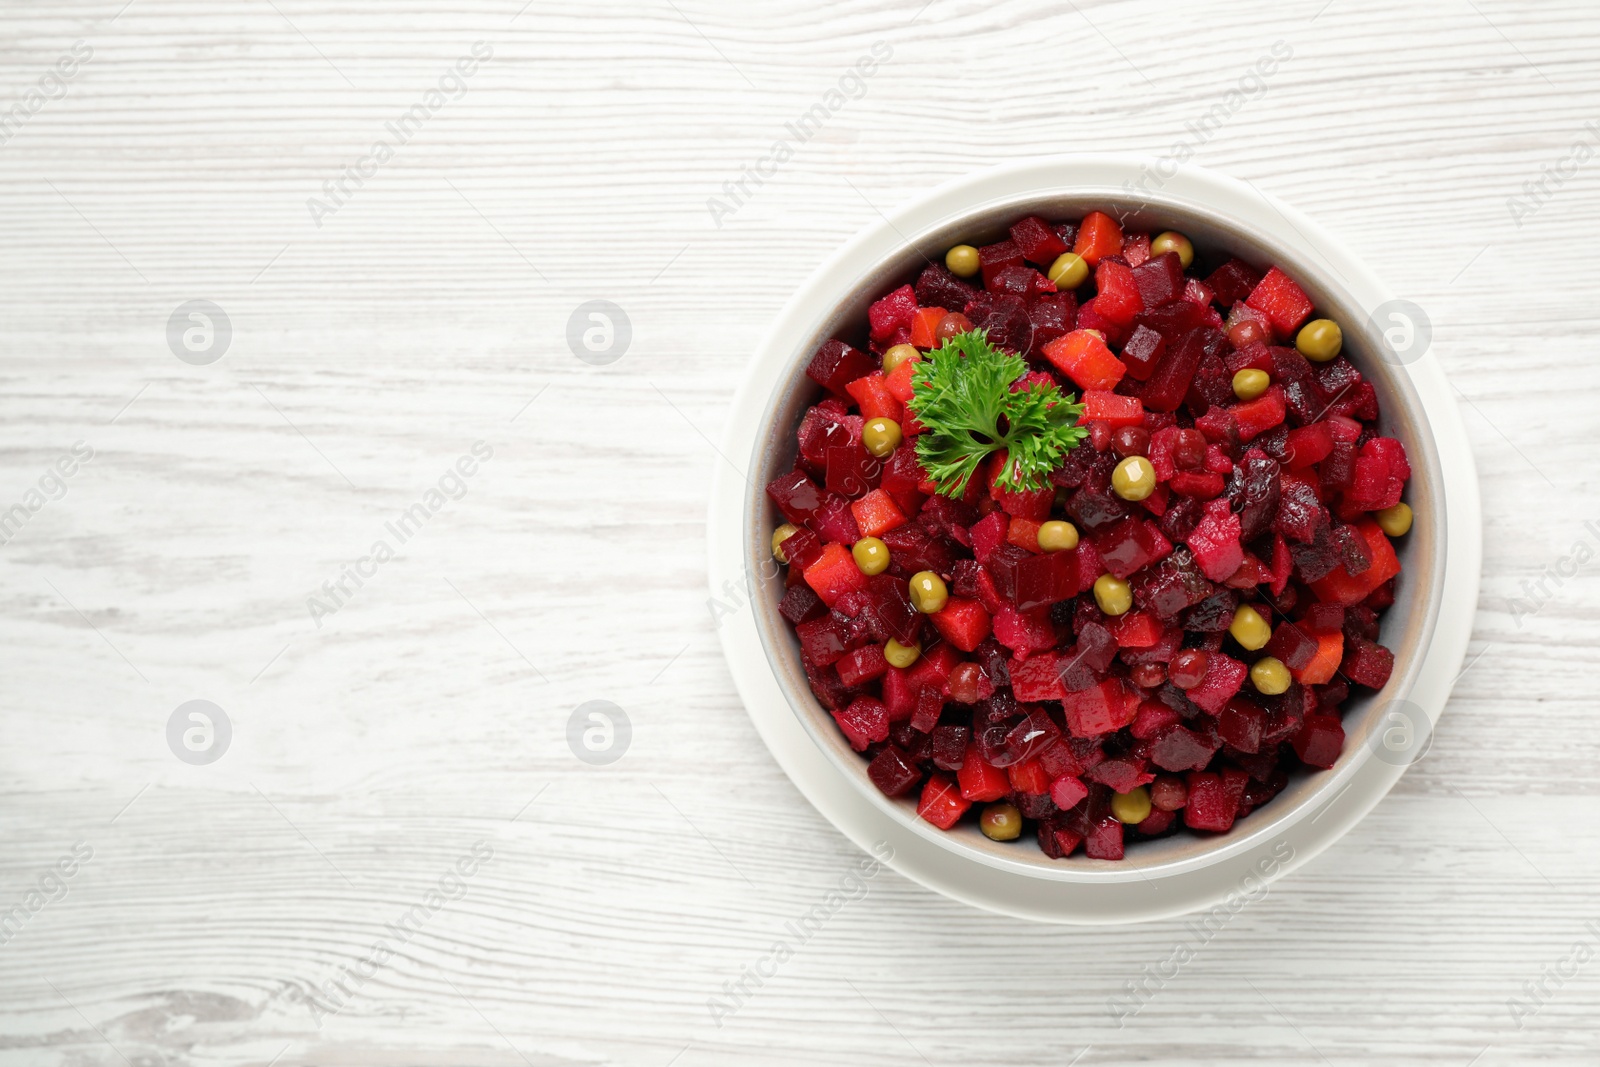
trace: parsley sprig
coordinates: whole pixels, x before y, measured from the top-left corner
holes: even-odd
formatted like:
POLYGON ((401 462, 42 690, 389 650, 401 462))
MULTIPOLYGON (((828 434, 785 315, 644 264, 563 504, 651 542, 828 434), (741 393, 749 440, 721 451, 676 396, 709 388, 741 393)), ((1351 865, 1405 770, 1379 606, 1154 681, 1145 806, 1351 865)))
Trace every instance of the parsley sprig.
POLYGON ((1049 474, 1087 434, 1077 423, 1083 408, 1070 393, 1063 394, 1054 383, 1031 382, 1026 388, 1013 391, 1011 386, 1028 371, 1023 359, 994 347, 982 329, 956 335, 928 354, 915 370, 909 408, 925 429, 917 438, 916 455, 941 494, 960 498, 987 455, 1003 448, 1009 457, 996 482, 1001 488, 1015 491, 1041 488, 1049 474))

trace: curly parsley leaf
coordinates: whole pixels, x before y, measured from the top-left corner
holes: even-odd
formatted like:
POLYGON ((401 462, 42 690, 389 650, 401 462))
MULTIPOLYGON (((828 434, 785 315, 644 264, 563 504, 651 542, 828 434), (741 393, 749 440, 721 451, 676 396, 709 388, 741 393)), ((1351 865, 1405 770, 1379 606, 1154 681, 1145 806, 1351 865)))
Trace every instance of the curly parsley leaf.
POLYGON ((961 497, 986 456, 1004 448, 1009 457, 996 482, 1002 488, 1015 491, 1041 488, 1050 473, 1087 434, 1077 423, 1083 407, 1052 383, 1034 382, 1015 392, 1011 386, 1028 371, 1023 359, 992 346, 982 329, 956 335, 926 355, 913 374, 913 396, 907 406, 925 429, 917 438, 916 455, 942 495, 961 497))

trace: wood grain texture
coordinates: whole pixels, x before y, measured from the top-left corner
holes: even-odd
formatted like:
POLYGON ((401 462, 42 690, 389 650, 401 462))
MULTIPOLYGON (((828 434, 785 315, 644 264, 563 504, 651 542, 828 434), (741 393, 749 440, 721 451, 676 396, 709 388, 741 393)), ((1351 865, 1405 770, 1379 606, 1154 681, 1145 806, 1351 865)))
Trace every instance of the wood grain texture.
POLYGON ((1506 204, 1600 120, 1600 17, 1587 2, 1295 0, 1291 4, 922 0, 601 3, 317 5, 289 0, 111 0, 6 11, 0 43, 0 113, 82 39, 93 58, 1 147, 0 512, 79 440, 95 454, 0 552, 5 709, 0 914, 81 841, 94 855, 0 949, 0 1063, 47 1067, 261 1065, 1063 1064, 1594 1064, 1600 962, 1579 968, 1520 1028, 1506 1006, 1600 921, 1600 751, 1591 690, 1600 661, 1600 571, 1562 579, 1531 615, 1511 603, 1600 519, 1595 501, 1600 160, 1588 161, 1518 226, 1506 204), (705 492, 731 395, 753 342, 800 278, 871 217, 944 179, 999 160, 1073 148, 1166 153, 1280 39, 1294 55, 1195 155, 1313 213, 1428 314, 1475 446, 1488 536, 1473 655, 1428 756, 1349 838, 1238 915, 1121 1027, 1106 1002, 1191 935, 1179 921, 1097 933, 1040 928, 972 912, 884 871, 719 1027, 707 1004, 837 883, 858 853, 802 801, 766 753, 732 691, 705 602, 705 492), (335 614, 315 625, 306 602, 481 439, 494 458, 335 614), (879 40, 894 52, 854 98, 719 227, 706 206, 879 40), (494 55, 319 227, 306 207, 479 41, 494 55), (494 854, 332 1012, 308 999, 370 954, 478 841, 494 854), (587 767, 567 749, 567 716, 589 699, 614 700, 632 719, 632 748, 612 767, 587 767), (175 706, 198 697, 225 708, 235 733, 222 761, 194 767, 174 759, 163 730, 175 706), (567 317, 592 297, 621 304, 634 334, 621 361, 594 368, 567 349, 567 317), (223 360, 190 367, 167 350, 167 317, 193 298, 220 304, 234 331, 223 360))

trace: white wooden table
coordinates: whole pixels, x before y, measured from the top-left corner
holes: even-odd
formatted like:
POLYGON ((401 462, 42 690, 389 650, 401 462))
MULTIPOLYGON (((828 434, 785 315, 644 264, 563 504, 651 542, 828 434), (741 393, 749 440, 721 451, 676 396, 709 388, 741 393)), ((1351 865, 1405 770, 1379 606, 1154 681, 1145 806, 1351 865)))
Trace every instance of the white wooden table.
POLYGON ((19 503, 2 549, 4 733, 0 921, 0 1063, 35 1065, 1063 1064, 1594 1064, 1600 1048, 1600 776, 1596 703, 1600 602, 1594 553, 1600 178, 1600 14, 1590 2, 1298 0, 1285 4, 930 0, 565 5, 509 0, 331 6, 298 0, 101 0, 5 11, 0 115, 15 104, 1 151, 0 515, 19 503), (1173 152, 1178 146, 1318 215, 1427 312, 1475 443, 1489 536, 1472 656, 1429 755, 1348 839, 1238 915, 1119 1027, 1106 1002, 1193 937, 1179 921, 1100 932, 1040 928, 973 912, 883 871, 732 1014, 711 1004, 859 859, 783 778, 738 705, 716 643, 703 580, 704 491, 745 354, 793 285, 879 209, 979 165, 1052 150, 1173 152), (626 352, 605 366, 578 360, 565 338, 573 311, 591 298, 616 302, 632 324, 626 352), (619 761, 591 766, 568 746, 568 717, 591 699, 624 708, 633 732, 619 761), (178 759, 167 723, 188 700, 213 701, 232 728, 224 756, 206 765, 178 759), (734 203, 723 190, 783 138, 793 153, 734 203), (805 141, 787 129, 844 81, 838 109, 805 141), (1262 85, 1240 80, 1280 40, 1293 53, 1262 85), (196 299, 222 309, 201 320, 168 319, 196 299), (447 476, 478 440, 493 456, 447 476), (848 74, 878 44, 871 78, 848 74))

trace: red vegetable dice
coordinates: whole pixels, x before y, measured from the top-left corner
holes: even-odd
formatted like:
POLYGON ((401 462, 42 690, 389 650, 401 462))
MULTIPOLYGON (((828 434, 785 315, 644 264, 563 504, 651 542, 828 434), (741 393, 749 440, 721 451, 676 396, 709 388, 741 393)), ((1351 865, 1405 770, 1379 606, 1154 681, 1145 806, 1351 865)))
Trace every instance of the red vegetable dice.
POLYGON ((917 808, 918 815, 943 830, 948 830, 955 825, 971 806, 971 801, 964 797, 947 775, 934 772, 924 785, 917 808))
POLYGON ((853 748, 857 751, 864 751, 870 744, 887 740, 890 726, 888 711, 883 703, 870 697, 861 696, 854 699, 846 708, 835 710, 831 713, 853 748))
POLYGON ((1053 227, 1043 219, 1036 216, 1029 216, 1010 226, 1011 240, 1025 259, 1047 269, 1062 254, 1069 250, 1067 246, 1056 233, 1053 227))
POLYGON ((961 796, 970 801, 986 802, 1001 799, 1010 791, 1010 781, 1005 771, 984 760, 975 743, 968 748, 964 762, 958 773, 961 796))
POLYGON ((1246 300, 1247 305, 1265 314, 1280 337, 1289 338, 1309 317, 1312 311, 1312 303, 1298 284, 1274 265, 1254 288, 1246 300))
POLYGON ((1212 581, 1224 581, 1236 571, 1243 561, 1244 554, 1241 542, 1241 523, 1238 515, 1233 512, 1230 501, 1223 497, 1206 502, 1202 519, 1190 534, 1186 542, 1203 574, 1212 581))
POLYGON ((867 353, 860 351, 841 341, 830 340, 823 343, 808 365, 806 375, 837 395, 844 395, 848 383, 878 368, 878 361, 867 353))
POLYGON ((909 330, 918 305, 911 285, 905 285, 870 305, 868 312, 870 335, 874 341, 883 341, 902 329, 909 330))

